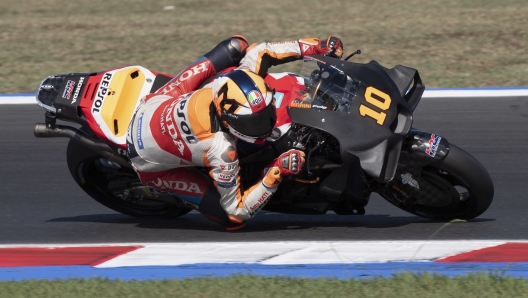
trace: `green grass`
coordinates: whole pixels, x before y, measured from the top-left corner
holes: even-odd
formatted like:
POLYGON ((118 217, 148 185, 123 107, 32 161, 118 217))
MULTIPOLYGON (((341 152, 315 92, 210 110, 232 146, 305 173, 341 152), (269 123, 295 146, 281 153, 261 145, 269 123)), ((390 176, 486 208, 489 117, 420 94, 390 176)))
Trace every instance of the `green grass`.
MULTIPOLYGON (((290 40, 305 37, 325 37, 331 34, 343 38, 346 55, 358 48, 364 53, 353 60, 362 63, 375 60, 388 67, 400 64, 418 68, 427 87, 502 86, 528 86, 528 0, 447 0, 437 1, 415 0, 247 0, 243 1, 199 0, 166 0, 156 1, 142 0, 114 1, 92 0, 1 0, 0 5, 0 93, 33 92, 44 77, 53 73, 98 71, 119 66, 139 64, 157 71, 176 73, 225 38, 237 33, 245 35, 252 42, 290 40), (175 10, 163 10, 168 5, 176 6, 175 10)), ((279 67, 277 71, 299 71, 299 62, 279 67)))
POLYGON ((392 278, 381 278, 362 280, 314 279, 286 278, 273 277, 237 276, 226 278, 207 278, 179 280, 133 281, 127 282, 98 279, 42 281, 37 280, 20 282, 0 282, 0 297, 42 297, 154 297, 158 298, 167 297, 234 297, 238 298, 249 297, 405 297, 418 297, 422 298, 433 297, 484 297, 488 298, 499 297, 528 297, 528 280, 502 277, 484 274, 474 274, 453 278, 427 274, 420 275, 406 274, 399 274, 392 278))

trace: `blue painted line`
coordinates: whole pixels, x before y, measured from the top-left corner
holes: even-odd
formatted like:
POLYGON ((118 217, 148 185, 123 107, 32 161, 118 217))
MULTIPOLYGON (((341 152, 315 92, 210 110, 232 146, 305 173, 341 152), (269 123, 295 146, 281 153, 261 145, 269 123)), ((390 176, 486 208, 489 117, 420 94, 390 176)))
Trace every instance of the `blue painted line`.
POLYGON ((148 266, 105 268, 95 268, 87 266, 60 266, 34 267, 0 268, 0 281, 18 281, 30 279, 46 279, 97 278, 131 280, 176 279, 207 277, 225 277, 238 274, 265 276, 273 276, 315 278, 332 278, 347 279, 352 278, 359 279, 380 277, 391 278, 395 273, 408 272, 419 274, 426 272, 443 275, 451 277, 465 275, 470 272, 483 272, 500 276, 508 276, 522 278, 528 278, 528 263, 445 263, 423 262, 392 262, 390 263, 333 264, 289 265, 235 264, 199 264, 175 266, 148 266))

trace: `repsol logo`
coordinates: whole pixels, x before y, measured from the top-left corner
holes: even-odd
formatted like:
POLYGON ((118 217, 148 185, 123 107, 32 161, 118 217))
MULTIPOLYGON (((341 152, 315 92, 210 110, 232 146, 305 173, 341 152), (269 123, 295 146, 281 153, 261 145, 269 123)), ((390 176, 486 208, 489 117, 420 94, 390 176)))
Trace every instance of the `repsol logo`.
POLYGON ((197 183, 180 181, 172 181, 162 180, 161 178, 157 178, 154 182, 151 182, 152 185, 157 188, 163 190, 176 190, 189 192, 198 194, 202 194, 203 193, 200 189, 197 183))
POLYGON ((180 102, 179 105, 176 110, 177 117, 179 118, 179 125, 180 131, 186 136, 184 136, 188 143, 189 143, 193 144, 198 142, 196 138, 195 138, 189 125, 187 122, 187 119, 185 113, 183 112, 186 104, 188 100, 188 98, 186 98, 180 102))
POLYGON ((178 129, 182 134, 182 138, 185 138, 187 142, 193 144, 198 142, 198 141, 193 134, 191 129, 187 121, 184 111, 188 98, 184 98, 184 99, 178 102, 178 100, 173 101, 165 113, 165 120, 166 130, 169 134, 173 140, 176 145, 180 148, 180 151, 183 155, 183 145, 178 139, 178 129), (173 119, 173 110, 176 105, 176 113, 177 119, 173 119), (179 129, 176 128, 177 125, 179 129))
POLYGON ((79 95, 84 79, 84 77, 81 77, 76 88, 72 101, 72 104, 75 103, 79 95))
POLYGON ((95 112, 99 113, 104 100, 108 92, 108 87, 109 87, 112 76, 112 74, 110 73, 105 73, 102 80, 100 85, 97 91, 96 99, 95 100, 92 107, 92 113, 96 113, 95 112))

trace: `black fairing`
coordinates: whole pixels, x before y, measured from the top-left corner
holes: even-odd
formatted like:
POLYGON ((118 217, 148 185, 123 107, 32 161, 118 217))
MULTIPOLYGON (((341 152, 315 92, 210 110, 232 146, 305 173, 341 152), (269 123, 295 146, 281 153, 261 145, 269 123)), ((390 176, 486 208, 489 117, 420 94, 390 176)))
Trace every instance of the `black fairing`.
POLYGON ((403 138, 407 135, 412 124, 412 113, 421 98, 424 88, 418 73, 415 69, 402 66, 397 66, 392 69, 388 69, 373 61, 367 64, 359 64, 317 55, 313 57, 323 65, 336 68, 358 81, 349 112, 339 112, 330 110, 308 109, 288 107, 288 112, 292 120, 297 123, 317 128, 333 135, 340 143, 341 156, 344 163, 352 163, 356 155, 360 160, 361 166, 366 173, 382 182, 388 182, 394 177, 400 153, 403 138), (372 87, 390 96, 391 102, 389 107, 382 111, 366 101, 365 94, 368 87, 372 87), (385 120, 381 125, 371 117, 362 116, 359 109, 362 104, 377 112, 382 112, 386 114, 385 120))
POLYGON ((90 73, 72 73, 70 74, 59 74, 48 77, 42 82, 37 93, 37 97, 39 104, 49 111, 56 115, 60 119, 72 121, 84 125, 86 121, 81 111, 78 107, 87 85, 90 73))

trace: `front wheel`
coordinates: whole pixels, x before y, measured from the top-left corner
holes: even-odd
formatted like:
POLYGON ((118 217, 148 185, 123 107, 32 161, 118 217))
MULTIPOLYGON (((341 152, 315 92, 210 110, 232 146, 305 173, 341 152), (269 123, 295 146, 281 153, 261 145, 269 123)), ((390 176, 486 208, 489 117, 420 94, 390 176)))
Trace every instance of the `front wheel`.
POLYGON ((463 219, 467 220, 475 218, 485 212, 492 203, 494 192, 493 182, 487 171, 480 162, 468 153, 451 143, 448 155, 442 160, 429 165, 422 169, 421 178, 434 187, 434 191, 443 198, 443 202, 433 204, 425 202, 422 197, 415 195, 410 195, 411 192, 401 191, 410 187, 394 179, 391 191, 384 191, 379 194, 391 203, 404 210, 413 214, 430 219, 441 220, 463 219))
POLYGON ((177 198, 175 198, 167 194, 153 194, 151 190, 141 184, 135 172, 131 169, 125 168, 110 162, 91 149, 83 146, 74 140, 70 140, 67 149, 67 161, 68 167, 72 176, 78 185, 89 195, 98 202, 107 207, 123 214, 136 217, 178 217, 186 214, 192 210, 180 204, 169 203, 177 198), (161 199, 166 198, 168 203, 159 200, 161 199), (154 195, 157 200, 153 200, 154 195))

